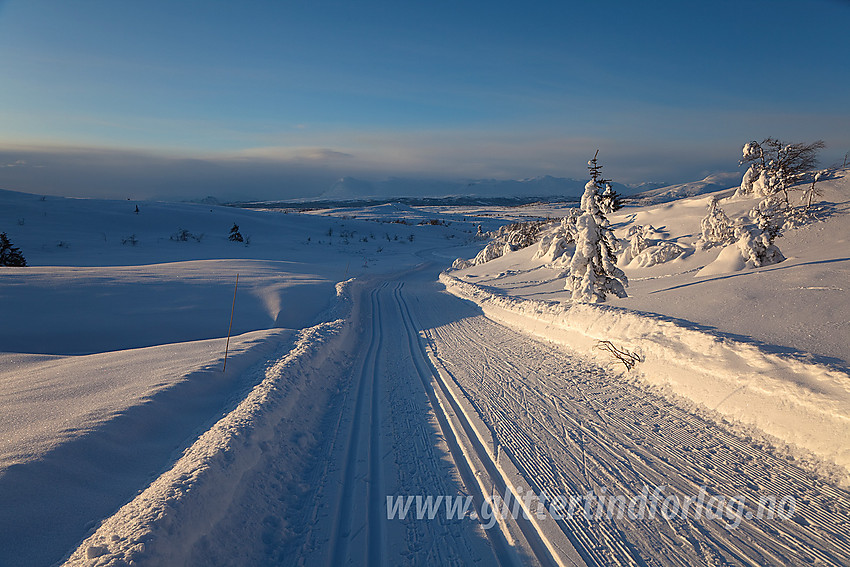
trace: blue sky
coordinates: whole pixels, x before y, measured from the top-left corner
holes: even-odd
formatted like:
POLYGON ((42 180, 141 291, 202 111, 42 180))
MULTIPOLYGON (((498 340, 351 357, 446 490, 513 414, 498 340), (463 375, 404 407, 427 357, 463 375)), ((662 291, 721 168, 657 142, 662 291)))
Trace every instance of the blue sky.
POLYGON ((60 194, 186 196, 198 193, 247 198, 303 196, 319 193, 342 174, 376 180, 391 176, 445 178, 520 178, 541 175, 583 177, 586 160, 598 147, 608 175, 621 182, 694 180, 712 171, 735 169, 742 143, 770 136, 796 141, 826 140, 825 162, 840 160, 850 148, 850 45, 845 38, 850 20, 850 0, 649 2, 479 2, 174 1, 0 0, 0 167, 0 188, 60 194))

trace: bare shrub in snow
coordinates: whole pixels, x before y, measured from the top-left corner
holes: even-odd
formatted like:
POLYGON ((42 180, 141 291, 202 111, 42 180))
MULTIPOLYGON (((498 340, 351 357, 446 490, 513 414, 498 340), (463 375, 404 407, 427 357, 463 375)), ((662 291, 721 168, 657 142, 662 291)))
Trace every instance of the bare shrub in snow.
POLYGON ((571 291, 571 297, 574 302, 604 302, 608 294, 626 297, 625 287, 627 283, 626 275, 616 266, 616 252, 617 242, 609 223, 600 205, 599 189, 604 189, 609 182, 601 178, 601 167, 597 161, 598 150, 593 159, 588 162, 588 168, 591 173, 591 180, 586 184, 581 203, 582 214, 576 220, 576 248, 570 262, 570 273, 564 288, 571 291))
POLYGON ((193 240, 200 243, 204 236, 204 233, 198 234, 194 234, 187 230, 182 228, 178 228, 177 232, 176 232, 170 236, 170 240, 178 242, 186 242, 190 240, 193 240))
POLYGON ((818 183, 836 178, 837 171, 840 166, 834 165, 827 168, 812 173, 807 180, 807 185, 801 197, 801 202, 805 210, 809 211, 812 207, 815 198, 823 196, 823 191, 818 183))
POLYGON ((638 363, 644 361, 644 358, 636 352, 631 352, 624 348, 617 347, 610 340, 598 340, 596 346, 596 348, 607 351, 617 360, 624 364, 626 370, 630 370, 638 363))
POLYGON ((701 236, 699 244, 703 249, 718 245, 726 245, 730 243, 734 240, 734 230, 733 223, 719 206, 716 197, 712 197, 709 202, 707 215, 701 220, 701 236))

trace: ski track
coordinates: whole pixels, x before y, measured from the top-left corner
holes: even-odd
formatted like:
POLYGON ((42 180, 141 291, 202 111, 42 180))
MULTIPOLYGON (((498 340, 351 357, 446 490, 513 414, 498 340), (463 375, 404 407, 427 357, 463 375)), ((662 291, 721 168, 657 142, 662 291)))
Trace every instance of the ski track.
POLYGON ((191 547, 189 565, 496 565, 681 566, 690 565, 850 565, 850 493, 726 426, 686 410, 558 346, 546 344, 487 319, 476 305, 448 294, 422 270, 362 289, 355 332, 360 338, 345 347, 354 354, 329 368, 327 383, 297 421, 290 416, 276 426, 274 439, 261 443, 262 459, 244 477, 221 519, 191 547), (710 495, 745 496, 750 512, 761 495, 794 496, 798 506, 793 520, 744 520, 737 529, 727 529, 725 520, 684 518, 632 520, 577 514, 561 519, 507 518, 487 531, 471 513, 460 519, 447 517, 445 506, 431 519, 416 518, 414 505, 406 518, 387 519, 387 496, 471 496, 477 513, 487 498, 529 489, 549 497, 581 497, 590 490, 629 497, 659 485, 667 485, 664 495, 695 496, 703 485, 710 495))
POLYGON ((349 563, 349 545, 363 530, 353 533, 354 519, 358 511, 367 518, 366 564, 379 565, 382 546, 382 524, 380 503, 380 414, 378 410, 380 399, 378 362, 383 342, 382 321, 378 297, 381 287, 370 293, 371 313, 371 335, 367 351, 360 368, 353 419, 347 450, 336 530, 333 538, 334 544, 330 565, 340 565, 349 563), (363 460, 368 463, 368 471, 362 471, 363 460), (358 493, 365 496, 365 502, 356 498, 358 493), (360 445, 365 440, 365 449, 360 445))
POLYGON ((605 487, 609 493, 633 496, 644 486, 668 485, 665 495, 694 496, 703 485, 710 494, 743 495, 750 507, 761 495, 794 496, 798 505, 795 520, 744 520, 737 529, 726 529, 723 521, 687 519, 621 520, 603 518, 588 522, 580 513, 559 523, 589 565, 733 565, 850 564, 850 493, 827 483, 746 438, 684 410, 560 349, 514 332, 480 315, 474 308, 466 307, 467 314, 444 324, 435 313, 458 310, 458 305, 445 296, 420 313, 427 342, 436 362, 450 375, 488 426, 501 447, 538 494, 577 496, 605 487), (587 478, 584 474, 582 445, 585 449, 587 478))
MULTIPOLYGON (((441 426, 445 435, 456 437, 452 445, 459 448, 452 452, 456 466, 467 471, 463 474, 468 489, 473 489, 476 483, 482 488, 489 488, 489 493, 495 492, 503 496, 511 492, 516 498, 516 491, 510 487, 510 480, 504 477, 490 453, 484 444, 450 388, 443 380, 439 372, 433 367, 423 346, 408 302, 399 288, 396 293, 396 297, 409 340, 410 351, 414 358, 415 365, 424 387, 432 399, 432 406, 443 408, 441 426), (470 458, 459 447, 461 443, 467 445, 475 455, 470 458), (454 429, 450 424, 450 417, 454 417, 459 425, 454 429), (487 477, 483 483, 474 477, 487 477), (441 403, 437 398, 438 393, 445 402, 441 403), (432 378, 436 388, 429 384, 432 378)), ((515 524, 524 539, 523 549, 508 550, 501 533, 492 529, 488 532, 501 565, 508 565, 520 559, 525 563, 544 565, 548 566, 562 564, 559 557, 550 549, 545 536, 534 523, 520 514, 517 518, 507 519, 508 523, 515 524)), ((480 503, 488 494, 479 490, 476 495, 480 503)))
MULTIPOLYGON (((322 545, 304 546, 303 551, 307 564, 346 565, 464 565, 473 563, 496 564, 482 530, 471 519, 448 519, 443 509, 431 520, 414 519, 412 511, 406 519, 387 520, 387 496, 426 495, 465 495, 463 484, 446 457, 453 443, 445 438, 437 414, 425 393, 410 376, 415 364, 408 336, 396 326, 401 319, 400 307, 391 300, 398 295, 401 283, 383 284, 369 293, 370 311, 368 337, 363 357, 356 366, 356 395, 348 406, 350 418, 343 415, 335 444, 345 456, 339 482, 341 486, 334 514, 335 524, 328 540, 329 556, 322 562, 316 556, 322 545)), ((322 482, 333 483, 331 477, 322 482)))

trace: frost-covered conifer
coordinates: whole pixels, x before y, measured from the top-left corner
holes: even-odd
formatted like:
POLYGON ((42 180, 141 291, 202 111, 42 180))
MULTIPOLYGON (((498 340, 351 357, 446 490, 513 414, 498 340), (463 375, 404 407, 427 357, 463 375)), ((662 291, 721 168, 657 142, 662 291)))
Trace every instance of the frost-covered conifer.
POLYGON ((779 236, 785 217, 785 203, 779 196, 771 196, 763 200, 749 212, 749 216, 738 220, 735 227, 735 240, 744 260, 751 263, 755 267, 773 264, 783 261, 785 257, 774 243, 775 238, 779 236))
POLYGON ((581 210, 577 208, 571 208, 568 213, 561 221, 560 225, 553 231, 541 238, 538 245, 538 250, 534 257, 543 259, 548 262, 555 263, 561 263, 570 257, 565 255, 569 250, 569 246, 575 242, 577 232, 576 227, 576 220, 581 215, 581 210))
POLYGON ((701 220, 701 242, 704 248, 708 248, 717 245, 724 245, 730 243, 734 237, 734 229, 731 221, 725 213, 718 205, 717 197, 712 197, 709 202, 707 215, 701 220))
POLYGON ((570 273, 564 289, 570 289, 573 302, 604 302, 609 293, 626 298, 627 277, 616 265, 616 240, 603 211, 600 206, 599 190, 604 188, 607 181, 601 178, 601 167, 597 161, 598 152, 588 164, 592 179, 586 184, 581 203, 582 214, 576 219, 576 248, 570 263, 570 273))
POLYGON ((648 248, 650 244, 647 239, 647 232, 653 228, 650 226, 637 225, 630 228, 628 232, 629 240, 629 246, 628 251, 631 258, 635 257, 648 248))

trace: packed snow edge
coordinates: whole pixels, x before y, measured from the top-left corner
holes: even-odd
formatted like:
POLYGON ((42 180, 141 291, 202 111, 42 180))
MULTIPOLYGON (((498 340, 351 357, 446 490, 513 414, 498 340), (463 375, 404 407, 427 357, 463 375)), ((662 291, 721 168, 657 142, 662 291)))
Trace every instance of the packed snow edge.
POLYGON ((238 406, 197 439, 174 465, 134 499, 101 524, 70 556, 64 565, 111 565, 115 564, 154 565, 184 563, 193 546, 224 513, 242 478, 259 460, 264 442, 272 437, 276 424, 285 419, 296 420, 305 403, 319 391, 329 391, 334 374, 328 370, 342 363, 344 349, 334 348, 348 341, 353 303, 351 290, 353 279, 336 284, 337 300, 324 314, 329 320, 302 330, 292 349, 265 371, 265 379, 254 388, 238 406))
POLYGON ((641 379, 742 423, 757 427, 767 434, 839 465, 850 474, 850 449, 845 442, 850 436, 850 375, 844 370, 767 352, 758 346, 690 328, 670 319, 607 306, 584 304, 563 304, 508 296, 482 286, 468 283, 443 272, 439 278, 450 293, 478 304, 487 316, 545 339, 564 345, 607 363, 613 360, 597 347, 599 341, 607 340, 640 356, 643 360, 634 371, 641 379))

